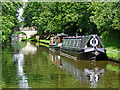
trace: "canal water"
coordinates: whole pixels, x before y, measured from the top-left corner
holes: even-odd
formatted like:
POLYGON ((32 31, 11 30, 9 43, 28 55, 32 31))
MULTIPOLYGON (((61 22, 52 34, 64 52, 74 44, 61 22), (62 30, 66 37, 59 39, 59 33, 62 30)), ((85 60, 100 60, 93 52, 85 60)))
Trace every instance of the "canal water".
POLYGON ((120 63, 116 63, 111 61, 105 60, 96 61, 86 60, 75 60, 68 58, 64 57, 60 55, 49 51, 49 48, 42 46, 37 43, 36 44, 32 44, 28 42, 14 42, 10 45, 6 45, 2 47, 2 88, 119 88, 120 81, 119 80, 120 72, 120 68, 119 70, 120 63))

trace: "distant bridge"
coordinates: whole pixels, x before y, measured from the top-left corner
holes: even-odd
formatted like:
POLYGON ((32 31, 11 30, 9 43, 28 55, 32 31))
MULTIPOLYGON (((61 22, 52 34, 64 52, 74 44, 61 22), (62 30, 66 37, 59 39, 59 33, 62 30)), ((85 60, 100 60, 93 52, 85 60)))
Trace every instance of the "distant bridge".
POLYGON ((27 38, 29 38, 34 35, 37 34, 37 30, 31 31, 33 30, 20 30, 20 32, 22 32, 26 34, 27 38))

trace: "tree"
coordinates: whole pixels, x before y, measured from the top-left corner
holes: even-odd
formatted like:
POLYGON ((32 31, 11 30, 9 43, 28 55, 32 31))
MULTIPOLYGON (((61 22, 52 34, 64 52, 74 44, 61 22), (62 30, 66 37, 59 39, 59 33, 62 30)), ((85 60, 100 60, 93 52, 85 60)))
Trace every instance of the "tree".
POLYGON ((16 26, 18 22, 17 16, 18 18, 18 14, 17 10, 21 7, 22 7, 22 3, 20 2, 2 2, 2 42, 9 42, 10 41, 10 37, 14 30, 14 29, 16 26))
POLYGON ((92 10, 92 15, 90 17, 90 21, 97 25, 97 29, 98 28, 100 33, 101 33, 107 30, 120 30, 120 2, 108 2, 110 3, 106 2, 102 3, 98 2, 93 2, 92 4, 91 2, 91 7, 90 7, 92 10))
POLYGON ((90 11, 88 10, 89 6, 89 3, 77 2, 53 2, 49 3, 37 2, 28 2, 26 5, 25 9, 24 7, 24 14, 26 26, 37 26, 38 29, 40 29, 40 32, 44 32, 43 31, 47 33, 51 32, 52 33, 59 33, 63 32, 68 34, 71 35, 75 35, 75 34, 77 31, 80 35, 94 33, 92 32, 97 32, 96 29, 96 25, 89 21, 90 14, 89 13, 90 11))

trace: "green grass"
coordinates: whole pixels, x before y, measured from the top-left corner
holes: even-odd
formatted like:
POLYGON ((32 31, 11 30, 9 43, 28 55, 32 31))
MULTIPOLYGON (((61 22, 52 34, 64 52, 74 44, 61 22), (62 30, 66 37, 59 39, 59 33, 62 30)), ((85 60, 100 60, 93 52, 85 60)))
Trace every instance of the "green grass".
POLYGON ((40 40, 40 42, 49 43, 51 42, 48 40, 40 40))
POLYGON ((106 49, 115 51, 116 52, 120 51, 120 48, 110 47, 106 47, 106 49))
POLYGON ((119 46, 120 38, 119 31, 115 30, 107 30, 109 31, 105 31, 102 35, 102 38, 103 44, 107 51, 106 53, 109 58, 115 60, 116 61, 120 61, 120 53, 117 51, 120 51, 120 44, 119 46))
POLYGON ((119 51, 117 49, 105 48, 107 49, 106 53, 108 57, 108 58, 112 59, 116 61, 120 61, 120 53, 116 52, 119 51), (108 51, 110 50, 114 50, 114 52, 112 51, 108 51))
POLYGON ((39 44, 42 46, 49 47, 49 45, 41 43, 39 44))
POLYGON ((49 36, 45 39, 49 39, 50 38, 50 34, 49 36))

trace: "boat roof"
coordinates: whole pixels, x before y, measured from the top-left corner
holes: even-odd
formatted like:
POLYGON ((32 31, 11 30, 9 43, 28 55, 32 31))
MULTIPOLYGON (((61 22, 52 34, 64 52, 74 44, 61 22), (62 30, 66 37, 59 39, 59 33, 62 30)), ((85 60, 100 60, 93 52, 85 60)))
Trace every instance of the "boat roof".
POLYGON ((83 36, 71 37, 65 37, 62 39, 82 39, 82 48, 84 48, 86 44, 87 44, 91 37, 97 37, 99 40, 102 46, 103 46, 102 41, 101 43, 100 36, 99 38, 97 34, 92 34, 87 36, 83 36))
POLYGON ((60 37, 69 36, 67 34, 61 33, 62 34, 57 34, 56 36, 50 37, 53 38, 60 37))
POLYGON ((69 36, 67 34, 61 33, 56 35, 58 36, 56 37, 63 36, 69 36))
POLYGON ((87 37, 96 36, 98 35, 96 34, 90 34, 92 35, 84 36, 79 36, 75 37, 75 36, 64 37, 64 39, 74 39, 72 38, 78 39, 87 37))

